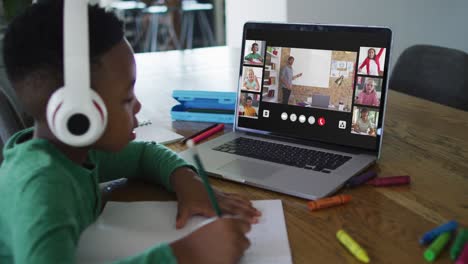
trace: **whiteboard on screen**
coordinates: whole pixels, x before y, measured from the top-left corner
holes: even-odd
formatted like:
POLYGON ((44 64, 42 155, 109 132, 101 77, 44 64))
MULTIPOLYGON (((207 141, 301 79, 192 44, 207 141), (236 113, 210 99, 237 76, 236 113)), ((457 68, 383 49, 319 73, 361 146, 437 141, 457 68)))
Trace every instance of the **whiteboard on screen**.
POLYGON ((332 51, 326 50, 305 49, 291 48, 290 55, 294 57, 293 70, 294 75, 302 73, 302 76, 294 80, 293 83, 295 85, 310 86, 314 87, 329 88, 329 79, 331 64, 332 51))

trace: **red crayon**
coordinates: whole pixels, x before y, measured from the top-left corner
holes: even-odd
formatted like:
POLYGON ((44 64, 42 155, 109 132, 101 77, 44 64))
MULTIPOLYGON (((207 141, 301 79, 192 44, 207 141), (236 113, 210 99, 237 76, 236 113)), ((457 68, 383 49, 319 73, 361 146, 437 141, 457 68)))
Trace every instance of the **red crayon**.
POLYGON ((220 124, 214 124, 210 126, 190 136, 185 138, 182 142, 184 144, 186 144, 188 140, 189 140, 205 132, 210 130, 219 125, 220 124))
POLYGON ((207 131, 206 131, 199 135, 191 139, 195 143, 201 142, 200 141, 209 137, 212 135, 221 131, 224 129, 224 124, 220 124, 218 125, 207 131))
POLYGON ((410 184, 410 176, 391 176, 393 177, 376 178, 369 181, 366 183, 377 187, 389 186, 404 185, 410 184))
POLYGON ((466 244, 465 242, 464 248, 462 252, 459 257, 455 263, 456 264, 468 264, 468 241, 466 244))

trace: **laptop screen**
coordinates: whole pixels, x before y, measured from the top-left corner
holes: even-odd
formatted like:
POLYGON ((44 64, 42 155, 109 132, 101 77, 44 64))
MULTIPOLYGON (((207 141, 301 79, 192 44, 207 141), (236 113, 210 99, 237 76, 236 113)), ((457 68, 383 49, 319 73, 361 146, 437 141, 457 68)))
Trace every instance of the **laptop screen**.
POLYGON ((244 28, 244 32, 236 118, 236 127, 241 130, 264 132, 292 138, 312 140, 378 151, 382 134, 383 114, 386 92, 391 31, 385 28, 374 28, 341 26, 253 23, 247 23, 244 28))

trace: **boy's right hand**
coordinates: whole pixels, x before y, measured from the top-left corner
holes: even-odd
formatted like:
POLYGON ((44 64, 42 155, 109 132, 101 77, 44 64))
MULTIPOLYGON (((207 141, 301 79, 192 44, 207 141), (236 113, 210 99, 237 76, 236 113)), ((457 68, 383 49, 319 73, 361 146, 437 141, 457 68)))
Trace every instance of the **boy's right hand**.
POLYGON ((251 230, 251 224, 244 219, 238 218, 227 218, 220 218, 198 229, 185 237, 178 240, 170 244, 174 254, 180 264, 191 263, 197 263, 208 264, 212 263, 221 264, 230 264, 237 263, 246 249, 250 246, 250 242, 245 235, 251 230))

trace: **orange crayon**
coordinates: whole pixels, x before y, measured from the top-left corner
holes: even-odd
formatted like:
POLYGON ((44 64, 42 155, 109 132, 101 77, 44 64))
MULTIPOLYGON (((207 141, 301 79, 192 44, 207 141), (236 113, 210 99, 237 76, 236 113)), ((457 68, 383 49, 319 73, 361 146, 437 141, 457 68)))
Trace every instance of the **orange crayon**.
POLYGON ((313 201, 309 201, 307 204, 309 209, 313 211, 321 209, 335 206, 347 203, 351 200, 351 196, 349 195, 337 195, 331 197, 320 199, 313 201))

